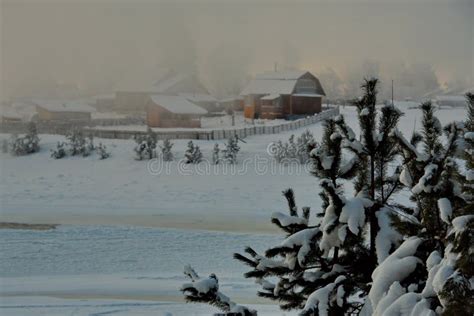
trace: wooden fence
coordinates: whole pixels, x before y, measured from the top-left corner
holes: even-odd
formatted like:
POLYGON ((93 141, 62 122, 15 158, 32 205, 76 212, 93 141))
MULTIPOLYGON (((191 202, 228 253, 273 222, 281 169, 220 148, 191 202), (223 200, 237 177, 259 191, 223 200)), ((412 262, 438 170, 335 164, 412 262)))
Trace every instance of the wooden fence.
MULTIPOLYGON (((197 130, 175 129, 167 131, 162 130, 156 131, 158 139, 187 139, 210 140, 216 140, 227 139, 235 135, 241 138, 254 135, 271 134, 276 134, 281 132, 294 130, 322 121, 339 114, 339 108, 335 107, 324 111, 315 115, 292 121, 288 121, 281 124, 268 126, 260 125, 233 128, 231 129, 213 129, 197 130)), ((99 138, 120 139, 129 139, 136 135, 145 134, 145 131, 136 131, 87 128, 85 132, 99 138)))
MULTIPOLYGON (((281 132, 294 130, 319 122, 339 114, 339 108, 336 107, 325 110, 320 113, 308 117, 286 122, 276 125, 258 125, 239 127, 228 129, 209 129, 197 130, 177 129, 163 130, 155 131, 159 139, 184 139, 215 140, 227 139, 236 134, 239 138, 244 138, 248 136, 268 134, 276 134, 281 132)), ((91 122, 74 121, 76 122, 69 122, 45 123, 37 122, 37 129, 39 133, 48 134, 56 134, 65 135, 73 127, 82 128, 87 135, 91 135, 98 138, 117 139, 130 139, 137 135, 147 133, 143 131, 106 129, 99 129, 95 127, 87 127, 91 122)), ((27 129, 27 124, 20 122, 12 122, 10 123, 4 123, 0 124, 0 133, 24 133, 27 129)))

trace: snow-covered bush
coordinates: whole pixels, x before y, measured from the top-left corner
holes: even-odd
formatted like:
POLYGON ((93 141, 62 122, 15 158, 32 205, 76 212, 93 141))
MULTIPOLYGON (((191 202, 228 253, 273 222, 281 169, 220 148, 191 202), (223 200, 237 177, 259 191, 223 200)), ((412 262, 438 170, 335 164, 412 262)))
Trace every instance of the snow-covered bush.
POLYGON ((40 148, 39 143, 39 138, 37 134, 36 125, 33 123, 29 123, 27 132, 24 136, 20 137, 13 135, 11 137, 10 143, 9 145, 11 154, 15 156, 21 156, 31 154, 39 151, 40 148))
POLYGON ((212 157, 212 163, 215 164, 219 164, 220 160, 220 150, 219 145, 220 144, 216 143, 213 148, 212 157))
POLYGON ((65 143, 63 142, 58 142, 56 146, 56 148, 51 150, 51 157, 57 159, 61 159, 65 157, 67 153, 66 154, 65 143))
POLYGON ((93 140, 93 136, 86 137, 83 131, 79 128, 73 128, 68 132, 66 136, 68 149, 69 150, 69 154, 73 156, 77 155, 81 155, 85 157, 89 156, 94 150, 93 140))
POLYGON ((199 146, 195 145, 192 141, 189 141, 187 145, 187 150, 185 151, 185 155, 186 163, 189 164, 196 164, 200 162, 201 162, 202 158, 203 157, 201 152, 199 146))
POLYGON ((232 136, 234 137, 230 137, 225 145, 225 147, 222 151, 223 156, 223 160, 231 164, 233 164, 237 163, 237 155, 240 150, 240 148, 238 145, 238 137, 236 136, 232 136))
POLYGON ((160 145, 161 153, 163 161, 172 161, 174 158, 172 151, 173 144, 169 139, 166 139, 163 141, 163 145, 160 145))
POLYGON ((107 151, 107 147, 101 143, 99 143, 99 145, 95 148, 96 152, 101 160, 106 159, 110 157, 110 152, 107 151))
POLYGON ((316 142, 312 133, 308 129, 295 139, 294 135, 290 136, 287 142, 284 142, 280 140, 272 145, 271 151, 271 155, 275 158, 276 161, 281 163, 288 162, 297 162, 303 164, 307 163, 310 158, 310 150, 316 146, 316 142))
POLYGON ((137 145, 133 148, 136 155, 135 159, 138 160, 151 159, 156 158, 157 134, 151 130, 148 126, 147 133, 142 135, 135 135, 134 139, 137 145))

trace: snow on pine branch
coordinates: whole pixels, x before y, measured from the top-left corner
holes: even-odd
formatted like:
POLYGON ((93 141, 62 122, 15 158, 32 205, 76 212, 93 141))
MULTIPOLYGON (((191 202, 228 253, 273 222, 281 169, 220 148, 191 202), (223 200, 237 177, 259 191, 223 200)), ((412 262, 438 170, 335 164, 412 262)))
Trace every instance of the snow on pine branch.
POLYGON ((330 301, 331 295, 337 285, 336 294, 336 304, 341 307, 343 302, 344 290, 341 284, 346 278, 345 276, 338 276, 334 282, 327 285, 314 291, 308 298, 304 307, 301 313, 302 316, 311 315, 328 316, 330 301))
POLYGON ((192 267, 187 264, 184 269, 184 274, 190 278, 191 282, 183 284, 180 290, 182 291, 187 302, 203 302, 217 307, 225 313, 224 315, 241 316, 256 316, 257 312, 244 306, 236 304, 226 295, 219 291, 219 285, 218 280, 215 274, 211 274, 208 278, 203 278, 201 279, 192 267))
POLYGON ((388 295, 387 293, 392 284, 403 281, 407 277, 413 272, 418 264, 422 263, 420 259, 415 256, 418 246, 422 243, 422 239, 417 237, 410 237, 401 244, 398 249, 391 254, 373 271, 372 276, 373 283, 368 296, 371 306, 376 307, 383 298, 388 295))

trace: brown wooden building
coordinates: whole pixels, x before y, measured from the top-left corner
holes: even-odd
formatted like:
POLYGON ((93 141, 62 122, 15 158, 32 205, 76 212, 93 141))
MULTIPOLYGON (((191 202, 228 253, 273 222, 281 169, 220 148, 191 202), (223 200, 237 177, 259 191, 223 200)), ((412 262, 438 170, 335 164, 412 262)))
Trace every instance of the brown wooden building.
POLYGON ((150 127, 158 127, 171 128, 175 127, 196 128, 201 128, 200 117, 206 114, 208 112, 201 107, 189 101, 186 97, 180 96, 153 95, 149 97, 146 108, 147 118, 147 125, 150 127))
POLYGON ((38 120, 43 121, 86 121, 91 120, 91 116, 92 112, 96 112, 94 108, 82 101, 70 101, 48 100, 36 100, 32 102, 35 104, 37 113, 38 120))
POLYGON ((150 96, 159 94, 166 95, 182 95, 192 102, 209 109, 217 105, 217 100, 211 96, 209 92, 199 79, 196 74, 180 73, 170 72, 149 87, 142 87, 122 89, 115 93, 115 110, 119 112, 128 113, 144 113, 150 96))
POLYGON ((261 118, 265 119, 286 118, 292 116, 312 115, 321 111, 322 105, 322 100, 325 94, 320 82, 314 75, 306 71, 288 71, 284 72, 270 72, 259 75, 247 85, 241 93, 244 98, 244 114, 246 118, 261 118))

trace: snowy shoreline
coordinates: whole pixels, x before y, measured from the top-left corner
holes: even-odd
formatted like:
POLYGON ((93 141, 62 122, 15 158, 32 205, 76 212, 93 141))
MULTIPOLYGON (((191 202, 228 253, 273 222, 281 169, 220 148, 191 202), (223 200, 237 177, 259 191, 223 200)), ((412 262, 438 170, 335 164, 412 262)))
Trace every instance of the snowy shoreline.
MULTIPOLYGON (((242 233, 258 233, 273 234, 278 233, 278 229, 270 223, 270 219, 247 219, 241 216, 217 216, 214 214, 188 215, 184 216, 180 215, 163 214, 149 215, 145 214, 129 215, 93 215, 81 216, 73 214, 56 214, 49 212, 35 212, 35 214, 27 216, 13 212, 2 211, 2 221, 20 223, 27 226, 46 225, 90 225, 125 226, 130 226, 150 228, 169 228, 176 229, 242 233), (55 224, 46 224, 44 223, 54 223, 55 224)), ((16 228, 6 227, 3 229, 14 229, 16 228)))

